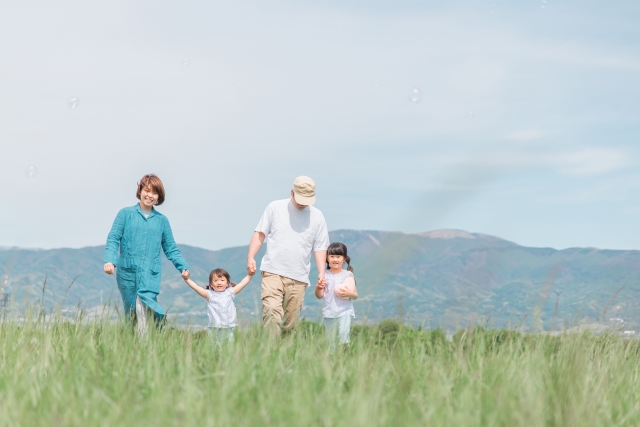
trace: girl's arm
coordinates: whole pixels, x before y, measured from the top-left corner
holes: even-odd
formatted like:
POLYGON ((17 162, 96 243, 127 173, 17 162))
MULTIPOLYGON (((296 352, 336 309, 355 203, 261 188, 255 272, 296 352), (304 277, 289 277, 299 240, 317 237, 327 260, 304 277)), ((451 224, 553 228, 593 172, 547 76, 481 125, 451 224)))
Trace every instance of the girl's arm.
POLYGON ((338 293, 338 296, 343 299, 349 298, 353 300, 357 299, 358 298, 358 294, 356 284, 353 275, 349 277, 342 283, 351 285, 353 289, 352 291, 344 288, 338 293))
POLYGON ((203 288, 199 286, 189 278, 184 278, 186 284, 189 286, 197 293, 202 297, 208 300, 208 294, 207 289, 203 288))
POLYGON ((358 298, 358 294, 357 289, 355 282, 354 283, 354 287, 352 292, 351 292, 349 297, 353 300, 357 299, 358 298))
POLYGON ((356 285, 355 277, 353 274, 353 272, 351 272, 351 277, 348 279, 346 280, 353 281, 353 291, 349 293, 348 297, 349 296, 352 300, 354 300, 358 298, 357 286, 356 285))
POLYGON ((325 283, 324 281, 317 283, 315 290, 315 294, 316 298, 320 299, 324 297, 325 287, 325 283))
POLYGON ((232 287, 232 292, 233 290, 234 294, 238 294, 251 280, 254 274, 250 274, 245 277, 240 283, 236 284, 236 286, 232 287))

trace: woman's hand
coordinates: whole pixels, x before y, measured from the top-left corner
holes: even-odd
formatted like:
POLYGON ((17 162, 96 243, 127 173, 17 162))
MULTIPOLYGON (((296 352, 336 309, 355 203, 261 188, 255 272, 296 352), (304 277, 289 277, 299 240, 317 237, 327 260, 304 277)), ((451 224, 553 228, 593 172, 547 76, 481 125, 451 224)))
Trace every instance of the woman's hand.
POLYGON ((181 274, 183 279, 184 280, 186 281, 190 279, 190 274, 189 270, 183 270, 181 274))
POLYGON ((107 263, 105 264, 104 265, 104 271, 105 273, 110 275, 114 274, 114 270, 115 268, 113 263, 107 263))

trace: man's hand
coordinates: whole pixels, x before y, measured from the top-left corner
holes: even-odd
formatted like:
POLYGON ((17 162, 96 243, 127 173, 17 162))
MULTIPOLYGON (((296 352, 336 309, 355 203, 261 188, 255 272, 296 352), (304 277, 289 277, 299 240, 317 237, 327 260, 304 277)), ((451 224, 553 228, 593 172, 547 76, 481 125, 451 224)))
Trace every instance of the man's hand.
POLYGON ((190 276, 190 271, 188 270, 183 270, 181 274, 181 275, 184 281, 189 280, 190 276))
POLYGON ((104 265, 104 271, 105 273, 110 275, 114 274, 114 270, 115 268, 113 263, 107 263, 105 264, 104 265))
POLYGON ((256 264, 255 259, 251 258, 249 258, 247 262, 247 274, 251 276, 255 274, 256 272, 256 264))

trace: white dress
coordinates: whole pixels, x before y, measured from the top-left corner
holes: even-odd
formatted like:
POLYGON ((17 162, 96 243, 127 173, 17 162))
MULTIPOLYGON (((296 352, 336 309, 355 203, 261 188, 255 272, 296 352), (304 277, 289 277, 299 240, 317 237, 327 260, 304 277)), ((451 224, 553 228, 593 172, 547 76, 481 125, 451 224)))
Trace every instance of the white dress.
POLYGON ((353 275, 350 271, 344 270, 338 274, 334 274, 327 270, 325 274, 326 283, 323 300, 323 318, 337 318, 345 315, 349 315, 353 318, 355 318, 355 313, 353 307, 353 303, 352 299, 344 300, 338 297, 335 293, 335 287, 344 282, 349 277, 353 277, 353 275))
POLYGON ((209 328, 229 328, 236 327, 236 309, 234 304, 235 294, 230 286, 222 292, 217 292, 211 289, 208 289, 208 306, 209 328))

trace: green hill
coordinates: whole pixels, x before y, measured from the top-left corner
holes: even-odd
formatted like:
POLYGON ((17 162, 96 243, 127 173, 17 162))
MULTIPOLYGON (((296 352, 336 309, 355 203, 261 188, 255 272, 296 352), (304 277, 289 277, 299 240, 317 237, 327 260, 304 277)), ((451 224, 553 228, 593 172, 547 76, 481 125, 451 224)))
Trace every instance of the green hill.
MULTIPOLYGON (((624 329, 634 329, 640 322, 640 251, 601 250, 590 248, 554 249, 525 247, 491 236, 455 230, 440 230, 419 234, 373 231, 338 230, 330 233, 331 241, 341 241, 348 246, 357 280, 360 297, 355 304, 358 320, 377 320, 388 317, 402 318, 407 322, 454 329, 479 321, 487 321, 494 327, 524 323, 534 328, 556 329, 584 320, 608 323, 612 320, 624 329)), ((47 278, 44 300, 47 306, 60 304, 70 283, 77 276, 66 297, 65 305, 82 305, 93 311, 110 298, 120 302, 115 279, 102 273, 103 246, 78 249, 33 250, 13 249, 0 250, 0 274, 9 276, 7 288, 16 307, 23 307, 28 302, 39 302, 42 297, 42 285, 46 274, 47 278)), ((247 246, 212 251, 180 244, 183 254, 190 265, 194 280, 204 285, 211 268, 222 267, 228 270, 236 282, 244 276, 247 246)), ((164 259, 161 303, 182 319, 205 323, 205 303, 182 282, 177 271, 164 259)), ((240 313, 246 319, 260 316, 260 282, 257 276, 237 298, 240 313)), ((320 303, 309 288, 302 315, 312 320, 320 318, 320 303)))

